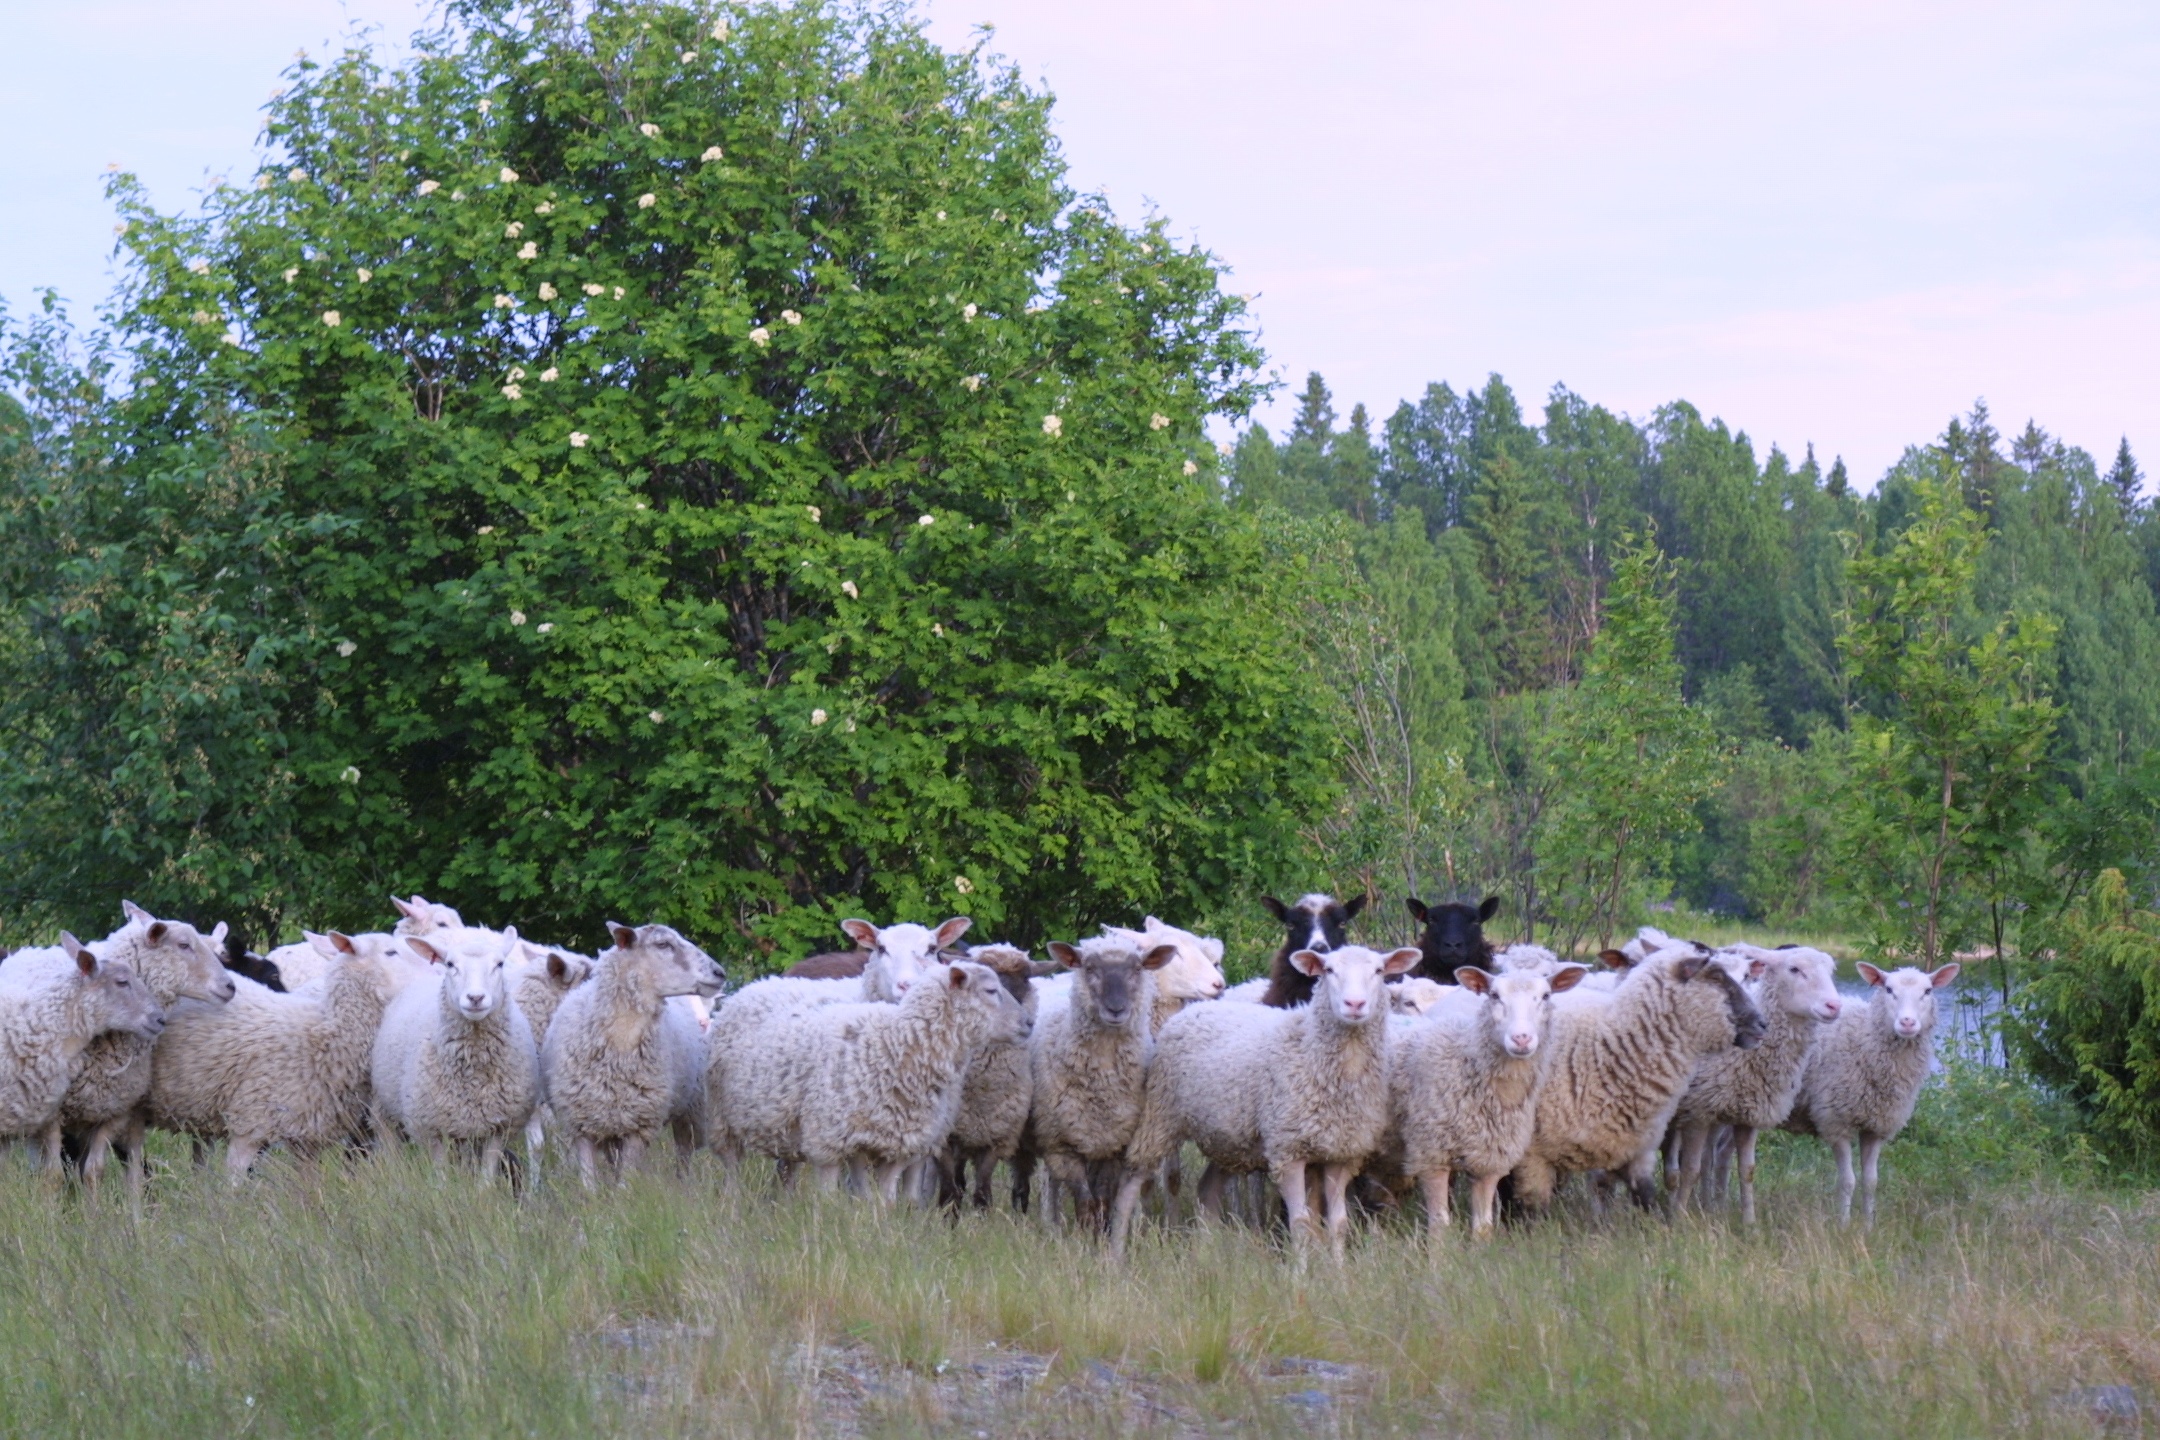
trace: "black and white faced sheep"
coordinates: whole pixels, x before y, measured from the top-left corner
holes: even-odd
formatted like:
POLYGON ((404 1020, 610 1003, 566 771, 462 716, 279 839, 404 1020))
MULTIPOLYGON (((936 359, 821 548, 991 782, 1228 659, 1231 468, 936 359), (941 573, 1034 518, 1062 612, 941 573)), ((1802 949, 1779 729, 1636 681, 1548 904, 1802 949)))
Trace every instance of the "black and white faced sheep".
POLYGON ((1447 986, 1455 983, 1455 970, 1465 966, 1490 967, 1493 951, 1481 927, 1498 912, 1499 896, 1488 896, 1479 903, 1447 902, 1428 906, 1416 897, 1406 897, 1406 909, 1422 926, 1417 944, 1422 958, 1411 973, 1447 986))
POLYGON ((1347 939, 1349 923, 1366 907, 1369 897, 1361 894, 1344 903, 1325 893, 1310 893, 1287 905, 1271 896, 1262 897, 1262 904, 1285 928, 1285 937, 1271 963, 1268 985, 1260 1003, 1278 1009, 1306 1004, 1312 996, 1315 980, 1292 962, 1290 957, 1301 949, 1323 954, 1341 946, 1347 939))

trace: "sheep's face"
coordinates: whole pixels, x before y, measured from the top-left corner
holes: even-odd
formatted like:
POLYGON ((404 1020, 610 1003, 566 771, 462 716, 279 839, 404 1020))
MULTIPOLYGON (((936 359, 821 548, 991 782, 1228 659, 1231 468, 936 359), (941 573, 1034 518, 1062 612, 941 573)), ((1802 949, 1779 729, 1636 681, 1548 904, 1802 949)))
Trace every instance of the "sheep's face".
POLYGON ((1105 933, 1116 935, 1144 951, 1166 943, 1176 948, 1177 956, 1156 975, 1155 983, 1157 996, 1183 1002, 1219 998, 1228 985, 1221 969, 1223 947, 1220 938, 1201 937, 1169 925, 1150 915, 1140 931, 1105 926, 1105 933))
POLYGON ((1019 948, 1004 943, 969 947, 967 959, 992 970, 1020 1010, 1024 1024, 1018 1038, 1023 1038, 1031 1027, 1038 1008, 1034 979, 1053 973, 1060 967, 1054 963, 1034 962, 1019 948))
POLYGON ((135 969, 123 960, 100 960, 73 935, 63 932, 61 939, 62 950, 76 963, 84 1003, 94 1032, 119 1031, 154 1040, 163 1030, 166 1022, 161 1008, 135 969))
POLYGON ((1075 971, 1075 1014, 1090 1013, 1096 1022, 1109 1027, 1125 1027, 1139 1013, 1143 995, 1152 1000, 1152 987, 1146 979, 1176 959, 1176 947, 1165 943, 1146 948, 1114 934, 1084 939, 1077 946, 1053 941, 1048 948, 1059 964, 1075 971))
POLYGON ((409 941, 415 950, 436 954, 442 970, 442 995, 445 1008, 468 1022, 478 1022, 496 1013, 508 1001, 510 960, 519 952, 519 942, 513 926, 496 942, 439 946, 417 936, 409 941))
POLYGON ((1030 1021, 1000 975, 990 967, 967 960, 955 960, 946 965, 925 984, 942 984, 955 1003, 965 1008, 979 1043, 986 1044, 1025 1039, 1030 1021))
POLYGON ((1425 973, 1437 979, 1462 966, 1478 964, 1485 959, 1485 941, 1481 926, 1496 914, 1500 900, 1497 896, 1487 896, 1479 903, 1451 902, 1428 906, 1414 897, 1406 897, 1406 908, 1422 926, 1419 942, 1425 973))
POLYGON ((391 896, 393 906, 399 911, 401 918, 394 927, 394 932, 401 935, 424 937, 465 927, 458 912, 449 906, 429 901, 416 893, 409 901, 391 896))
POLYGON ((413 945, 413 937, 393 933, 371 932, 355 935, 333 932, 325 934, 303 931, 304 939, 321 955, 338 964, 360 964, 368 967, 370 981, 378 997, 387 1000, 398 988, 399 980, 433 964, 435 952, 431 949, 424 953, 413 945))
POLYGON ((1364 908, 1368 897, 1360 895, 1345 903, 1326 893, 1311 893, 1301 897, 1293 904, 1286 905, 1273 897, 1262 897, 1262 903, 1286 928, 1286 947, 1291 951, 1306 950, 1325 952, 1342 945, 1346 938, 1348 925, 1364 908))
POLYGON ((657 923, 633 928, 610 920, 606 925, 618 952, 642 968, 658 996, 697 995, 708 998, 718 995, 724 986, 724 972, 712 958, 669 926, 657 923))
POLYGON ((1931 973, 1909 966, 1885 972, 1870 964, 1862 963, 1857 967, 1862 978, 1878 991, 1870 1007, 1883 1017, 1881 1023, 1895 1037, 1902 1040, 1915 1040, 1930 1034, 1936 1021, 1935 991, 1952 983, 1961 968, 1957 963, 1946 964, 1931 973))
MULTIPOLYGON (((1696 987, 1707 987, 1724 999, 1722 1018, 1732 1038, 1731 1045, 1744 1050, 1756 1048, 1764 1036, 1765 1024, 1759 1007, 1730 968, 1700 946, 1692 946, 1693 951, 1670 961, 1672 977, 1693 992, 1696 987)), ((1669 963, 1662 954, 1645 963, 1669 963)))
POLYGON ((141 975, 159 974, 177 997, 220 1003, 231 999, 237 988, 223 961, 227 927, 221 921, 207 937, 185 922, 159 920, 129 900, 121 903, 129 925, 139 930, 136 947, 141 975))
POLYGON ((1536 1053, 1548 1029, 1552 1012, 1551 995, 1573 989, 1590 971, 1578 964, 1555 965, 1550 973, 1530 968, 1489 973, 1473 966, 1459 967, 1455 973, 1458 984, 1486 998, 1480 1020, 1491 1027, 1494 1043, 1511 1058, 1526 1058, 1536 1053))
POLYGON ((1793 1018, 1829 1022, 1838 1018, 1844 1005, 1834 986, 1835 961, 1826 953, 1806 946, 1789 946, 1774 949, 1747 946, 1741 947, 1761 962, 1762 999, 1776 1005, 1793 1018))
POLYGON ((1340 1024, 1359 1025, 1388 1011, 1384 988, 1385 977, 1406 973, 1422 956, 1418 949, 1406 947, 1385 954, 1360 946, 1346 945, 1324 953, 1308 949, 1297 950, 1289 957, 1291 965, 1316 981, 1312 1005, 1326 1008, 1340 1024))
POLYGON ((944 952, 959 942, 972 924, 970 917, 951 917, 934 930, 908 921, 881 929, 862 919, 843 920, 842 929, 859 948, 869 951, 863 977, 865 998, 889 1001, 900 1001, 912 986, 944 965, 944 952))
POLYGON ((1388 984, 1385 988, 1392 1013, 1413 1017, 1425 1015, 1439 1002, 1446 990, 1440 983, 1425 976, 1413 975, 1388 984))

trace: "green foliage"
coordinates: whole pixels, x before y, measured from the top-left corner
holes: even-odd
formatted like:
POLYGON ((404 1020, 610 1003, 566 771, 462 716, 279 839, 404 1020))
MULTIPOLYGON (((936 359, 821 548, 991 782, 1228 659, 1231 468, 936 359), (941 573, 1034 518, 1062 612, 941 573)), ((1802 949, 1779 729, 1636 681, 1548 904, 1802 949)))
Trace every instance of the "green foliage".
POLYGON ((1981 516, 1967 505, 1955 481, 1922 479, 1913 488, 1918 513, 1886 552, 1851 562, 1855 606, 1839 645, 1867 707, 1852 716, 1839 809, 1839 873, 1880 947, 1932 968, 1976 930, 1983 900, 2002 891, 2001 867, 2031 832, 2042 793, 2042 766, 2058 712, 2040 686, 2055 628, 2046 616, 2024 614, 1980 626, 1973 612, 1974 577, 1986 538, 1981 516))
POLYGON ((2134 900, 2121 872, 2109 868, 2101 873, 2089 894, 2046 930, 2053 953, 2039 962, 2020 995, 2009 1032, 2036 1075, 2076 1099, 2106 1149, 2118 1159, 2149 1166, 2160 1157, 2160 912, 2134 900))
POLYGON ((1669 879, 1675 842, 1697 825, 1696 803, 1719 782, 1720 760, 1708 720, 1681 697, 1681 668, 1675 656, 1671 565, 1650 539, 1622 535, 1602 627, 1590 648, 1581 684, 1565 697, 1543 739, 1541 765, 1550 774, 1552 801, 1542 817, 1537 844, 1547 903, 1567 952, 1577 950, 1586 935, 1607 944, 1626 918, 1669 879))
POLYGON ((252 184, 213 191, 199 219, 156 215, 131 179, 115 181, 131 265, 118 318, 131 385, 70 379, 84 411, 10 464, 21 545, 7 592, 38 638, 10 676, 9 748, 46 741, 10 778, 7 904, 102 916, 120 887, 201 912, 354 921, 409 884, 568 937, 610 911, 669 919, 784 953, 829 941, 837 916, 975 914, 1021 941, 1154 907, 1176 911, 1296 864, 1297 827, 1332 744, 1286 622, 1299 596, 1250 521, 1218 504, 1205 419, 1245 410, 1257 357, 1214 261, 1153 221, 1129 229, 1065 186, 1043 95, 974 55, 939 51, 903 12, 815 4, 730 11, 641 2, 581 11, 470 5, 396 70, 361 48, 295 69, 252 184))

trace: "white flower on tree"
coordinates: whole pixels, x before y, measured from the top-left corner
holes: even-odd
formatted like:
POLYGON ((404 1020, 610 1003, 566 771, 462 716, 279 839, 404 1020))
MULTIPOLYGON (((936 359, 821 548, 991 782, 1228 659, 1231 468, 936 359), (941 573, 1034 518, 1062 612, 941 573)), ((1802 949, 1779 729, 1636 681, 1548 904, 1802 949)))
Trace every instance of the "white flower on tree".
POLYGON ((585 432, 572 431, 568 438, 572 448, 582 448, 587 445, 589 437, 585 432))
POLYGON ((1055 438, 1062 434, 1062 418, 1055 414, 1044 416, 1042 423, 1042 430, 1045 435, 1055 438))

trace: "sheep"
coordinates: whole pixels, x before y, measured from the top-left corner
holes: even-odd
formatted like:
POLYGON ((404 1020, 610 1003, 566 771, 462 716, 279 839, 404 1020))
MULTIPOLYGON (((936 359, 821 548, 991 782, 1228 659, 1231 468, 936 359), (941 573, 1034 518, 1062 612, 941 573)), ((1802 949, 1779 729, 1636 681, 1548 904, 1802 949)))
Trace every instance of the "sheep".
POLYGON ((1549 1203, 1559 1174, 1577 1170, 1623 1171, 1637 1202, 1647 1208, 1655 1201, 1650 1179, 1658 1143, 1700 1059, 1734 1046, 1748 1049, 1760 1041, 1763 1025, 1759 1011, 1738 982, 1705 953, 1691 947, 1662 952, 1639 964, 1607 1001, 1577 1007, 1555 1006, 1548 1074, 1538 1096, 1532 1144, 1512 1174, 1515 1198, 1535 1212, 1549 1203))
POLYGON ((281 975, 276 965, 248 948, 242 935, 237 930, 226 934, 223 947, 223 963, 226 969, 277 992, 286 990, 281 975))
POLYGON ((1262 904, 1286 929, 1285 938, 1272 960, 1262 1004, 1282 1009, 1309 1002, 1315 982, 1292 963, 1289 957, 1300 948, 1324 953, 1344 944, 1349 923, 1363 910, 1370 897, 1361 894, 1344 903, 1325 893, 1310 893, 1288 906, 1271 896, 1262 896, 1262 904))
MULTIPOLYGON (((263 960, 274 969, 284 990, 294 994, 311 988, 319 992, 334 952, 324 950, 311 932, 303 931, 302 941, 273 948, 263 960)), ((466 928, 457 912, 449 906, 433 903, 416 894, 409 900, 390 897, 401 917, 389 934, 400 937, 423 937, 466 928)), ((404 969, 390 972, 402 984, 433 978, 431 966, 402 949, 391 957, 393 965, 402 965, 404 969)))
POLYGON ((1265 1168, 1283 1196, 1294 1239, 1302 1247, 1309 1238, 1306 1166, 1322 1165, 1326 1233, 1334 1256, 1342 1259, 1348 1182, 1383 1143, 1389 1119, 1388 1025, 1383 979, 1409 971, 1421 954, 1409 946, 1385 954, 1346 944, 1324 953, 1301 947, 1288 962, 1314 982, 1312 1000, 1300 1007, 1199 1006, 1182 1012, 1166 1026, 1146 1080, 1141 1116, 1126 1150, 1124 1179, 1118 1193, 1110 1243, 1120 1256, 1146 1177, 1185 1140, 1193 1140, 1211 1163, 1202 1187, 1203 1204, 1215 1210, 1223 1176, 1265 1168))
MULTIPOLYGON (((115 1143, 125 1155, 130 1194, 140 1200, 144 1178, 143 1140, 152 1070, 152 1041, 137 1033, 114 1031, 98 1037, 84 1050, 77 1074, 60 1106, 63 1132, 82 1140, 80 1172, 88 1188, 96 1189, 115 1143)), ((223 963, 227 932, 222 922, 206 937, 186 922, 160 920, 130 901, 122 901, 124 925, 91 947, 102 959, 127 961, 162 1010, 183 999, 222 1005, 236 993, 236 984, 223 963)))
POLYGON ((372 1050, 373 1118, 378 1138, 387 1144, 400 1129, 442 1163, 452 1142, 477 1143, 482 1181, 491 1182, 500 1167, 505 1137, 527 1125, 537 1104, 538 1060, 532 1026, 512 996, 509 963, 521 947, 513 927, 498 945, 437 946, 417 936, 408 943, 437 957, 441 978, 437 986, 410 985, 388 1005, 372 1050))
POLYGON ((74 936, 63 931, 58 947, 17 950, 0 969, 0 1137, 38 1136, 46 1170, 57 1178, 61 1166, 62 1104, 90 1046, 99 1037, 115 1031, 153 1043, 164 1028, 166 1020, 149 987, 124 959, 102 959, 74 936))
POLYGON ((868 1167, 875 1192, 890 1203, 897 1196, 903 1171, 936 1153, 946 1141, 969 1062, 980 1045, 1024 1036, 1026 1023, 1017 1002, 990 967, 957 960, 944 968, 944 980, 922 979, 896 1004, 865 1002, 818 1007, 803 1013, 795 1026, 795 1043, 810 1054, 799 1099, 801 1148, 823 1188, 837 1188, 844 1169, 868 1167))
POLYGON ((1449 902, 1428 906, 1416 897, 1406 897, 1406 908, 1421 927, 1418 943, 1422 958, 1412 974, 1445 986, 1454 984, 1455 971, 1462 966, 1490 967, 1493 950, 1481 927, 1498 912, 1499 896, 1487 896, 1479 903, 1449 902))
POLYGON ((1455 987, 1445 986, 1427 977, 1412 975, 1390 983, 1386 986, 1391 1015, 1414 1017, 1425 1015, 1441 1002, 1448 990, 1455 987))
POLYGON ((402 918, 394 925, 392 933, 415 937, 431 937, 441 933, 467 928, 458 912, 450 906, 430 901, 415 893, 409 900, 391 896, 391 902, 402 918))
POLYGON ((632 1171, 663 1124, 672 1128, 682 1161, 701 1140, 704 1121, 703 1043, 688 1012, 667 1003, 672 995, 717 995, 723 983, 722 971, 708 955, 669 926, 654 923, 635 928, 609 921, 606 928, 615 945, 595 959, 592 975, 561 1000, 540 1049, 543 1092, 559 1125, 567 1132, 583 1183, 589 1188, 597 1183, 601 1147, 611 1150, 619 1177, 632 1171))
POLYGON ((1143 950, 1167 943, 1177 948, 1177 958, 1155 974, 1155 1001, 1150 1023, 1157 1034, 1169 1017, 1192 1001, 1219 999, 1227 988, 1222 970, 1223 944, 1219 938, 1200 936, 1169 925, 1150 914, 1138 930, 1105 925, 1102 933, 1119 938, 1143 950))
POLYGON ((1702 1060, 1675 1113, 1671 1129, 1679 1140, 1678 1198, 1686 1205, 1693 1197, 1719 1129, 1730 1126, 1739 1169, 1743 1222, 1754 1223, 1755 1140, 1760 1131, 1783 1124, 1793 1107, 1807 1061, 1825 1024, 1836 1020, 1843 1006, 1834 984, 1835 961, 1822 951, 1793 945, 1770 951, 1744 944, 1724 948, 1748 961, 1748 980, 1759 982, 1755 994, 1766 1021, 1763 1039, 1752 1051, 1726 1050, 1702 1060))
POLYGON ((309 937, 330 963, 318 993, 280 994, 241 978, 234 999, 218 1007, 195 1001, 175 1002, 164 1038, 153 1052, 150 1123, 198 1139, 226 1138, 228 1176, 242 1180, 263 1148, 282 1141, 309 1158, 327 1145, 361 1137, 367 1104, 371 1050, 384 1011, 405 968, 415 960, 406 936, 332 933, 309 937))
POLYGON ((1031 1108, 1028 1150, 1045 1163, 1052 1181, 1073 1193, 1077 1220, 1100 1230, 1112 1189, 1111 1178, 1123 1158, 1139 1117, 1145 1073, 1153 1050, 1154 975, 1177 958, 1177 946, 1165 943, 1144 949, 1122 936, 1102 935, 1073 943, 1051 942, 1050 955, 1074 976, 1063 1003, 1043 1002, 1030 1038, 1031 1108))
MULTIPOLYGON (((511 974, 511 995, 527 1022, 536 1048, 544 1043, 547 1029, 562 999, 592 972, 592 959, 558 947, 541 947, 520 939, 511 974)), ((545 1135, 544 1120, 550 1113, 543 1099, 534 1108, 525 1129, 528 1160, 536 1165, 544 1147, 545 1135)))
POLYGON ((956 1206, 967 1192, 969 1167, 974 1169, 973 1205, 980 1210, 989 1206, 992 1177, 999 1161, 1012 1162, 1023 1142, 1033 1093, 1026 1037, 1038 1013, 1038 978, 1056 972, 1057 965, 1030 961, 1025 951, 1009 945, 970 946, 968 960, 992 969, 1018 1005, 1027 1030, 982 1044, 975 1052, 962 1083, 958 1108, 946 1143, 941 1192, 945 1204, 956 1206))
POLYGON ((1838 1218, 1849 1222, 1855 1184, 1852 1145, 1858 1138, 1863 1182, 1862 1221, 1872 1223, 1880 1149, 1908 1123, 1930 1069, 1937 1012, 1935 992, 1950 984, 1962 968, 1953 962, 1930 972, 1907 966, 1888 972, 1863 962, 1856 967, 1873 992, 1866 1003, 1849 1009, 1823 1033, 1808 1059, 1797 1098, 1782 1128, 1824 1139, 1838 1159, 1838 1218))
POLYGON ((1401 1172, 1417 1179, 1424 1196, 1428 1238, 1436 1241, 1450 1224, 1449 1183, 1456 1169, 1471 1174, 1472 1236, 1483 1239, 1491 1233, 1499 1184, 1525 1156, 1533 1138, 1539 1091, 1552 1050, 1543 1043, 1553 1021, 1552 995, 1572 989, 1590 973, 1584 965, 1566 964, 1547 972, 1534 969, 1504 970, 1496 974, 1471 965, 1455 972, 1460 990, 1477 1001, 1474 1011, 1402 1027, 1390 1057, 1390 1105, 1401 1149, 1401 1172))

